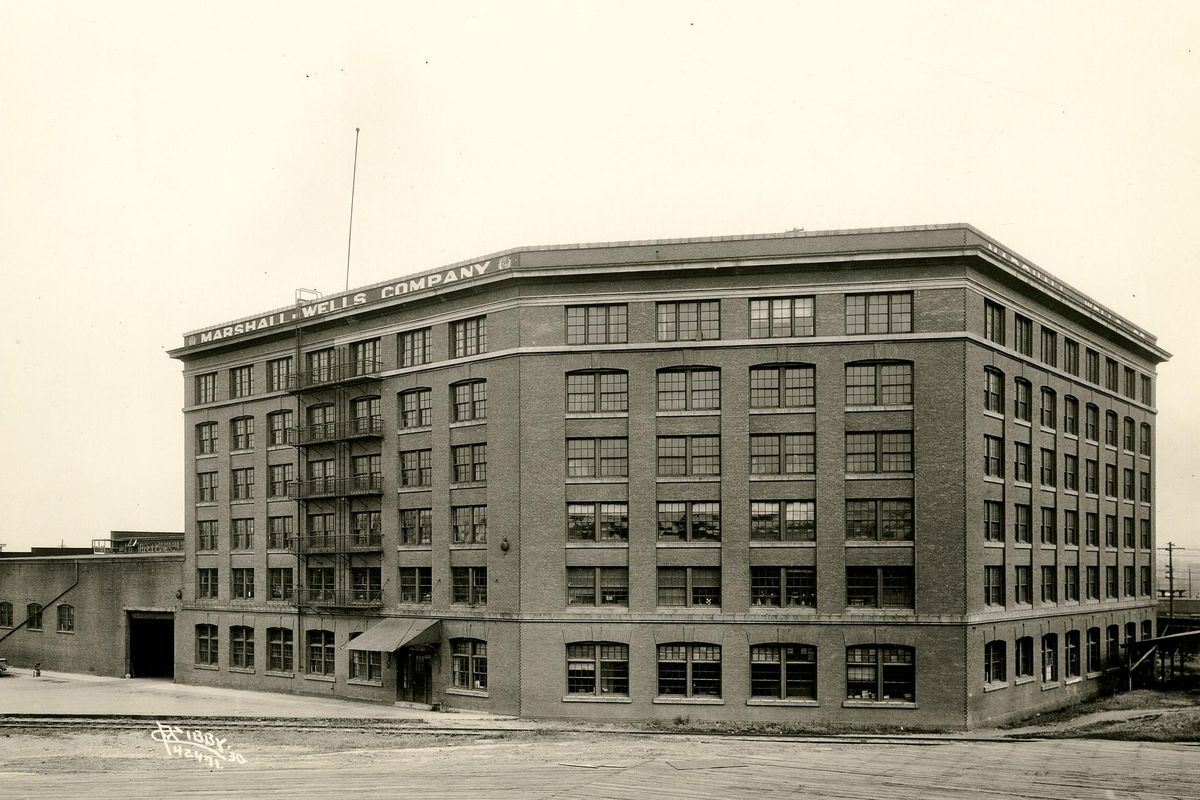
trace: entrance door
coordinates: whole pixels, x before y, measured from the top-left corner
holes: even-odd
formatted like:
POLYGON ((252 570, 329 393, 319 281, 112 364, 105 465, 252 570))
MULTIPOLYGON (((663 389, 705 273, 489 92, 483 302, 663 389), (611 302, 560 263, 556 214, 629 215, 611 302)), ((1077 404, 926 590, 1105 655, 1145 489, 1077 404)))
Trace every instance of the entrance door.
POLYGON ((133 678, 174 678, 174 615, 168 612, 132 612, 128 614, 128 639, 129 673, 133 678))
POLYGON ((397 687, 398 699, 402 701, 428 704, 432 703, 432 656, 426 647, 405 647, 398 651, 399 676, 397 687))

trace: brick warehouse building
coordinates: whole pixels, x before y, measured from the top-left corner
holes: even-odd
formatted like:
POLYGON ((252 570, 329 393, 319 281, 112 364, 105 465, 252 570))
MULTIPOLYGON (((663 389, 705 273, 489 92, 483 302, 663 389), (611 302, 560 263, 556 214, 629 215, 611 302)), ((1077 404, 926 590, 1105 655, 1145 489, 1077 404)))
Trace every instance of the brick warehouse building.
POLYGON ((1099 693, 1128 640, 1153 635, 1153 398, 1155 366, 1169 356, 1150 335, 967 225, 516 249, 188 334, 172 356, 184 362, 186 533, 183 598, 176 622, 176 681, 426 703, 538 717, 672 718, 957 728, 994 724, 1099 693))

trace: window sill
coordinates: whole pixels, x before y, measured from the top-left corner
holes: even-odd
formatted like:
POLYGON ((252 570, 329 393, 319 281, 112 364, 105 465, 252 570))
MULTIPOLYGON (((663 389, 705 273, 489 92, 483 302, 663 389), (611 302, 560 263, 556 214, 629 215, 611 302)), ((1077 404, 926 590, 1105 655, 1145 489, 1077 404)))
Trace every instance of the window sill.
POLYGON ((1032 428, 1031 422, 1020 418, 1016 418, 1013 420, 1016 425, 1029 428, 1032 428))
POLYGON ((1014 548, 1032 550, 1032 543, 1028 542, 1014 542, 1013 544, 1014 548))
POLYGON ((413 486, 409 487, 397 487, 397 494, 408 494, 425 492, 429 492, 432 490, 432 486, 413 486))
POLYGON ((846 547, 881 547, 904 548, 912 548, 915 543, 911 540, 847 540, 845 543, 846 547))
POLYGON ((1004 414, 1001 412, 992 411, 984 408, 983 414, 985 418, 990 418, 1002 421, 1005 419, 1004 414))
POLYGON ((815 700, 783 699, 765 698, 751 698, 746 701, 746 706, 768 706, 791 707, 819 707, 820 703, 815 700))
POLYGON ((774 604, 760 604, 752 602, 748 609, 748 613, 759 615, 769 615, 773 614, 782 615, 794 614, 798 613, 811 615, 817 613, 814 605, 794 605, 782 606, 774 604))
POLYGON ((905 472, 903 473, 847 473, 843 476, 845 480, 913 480, 913 472, 905 472))
POLYGON ((714 416, 719 417, 721 413, 719 409, 700 409, 698 410, 657 410, 655 416, 658 417, 705 417, 714 416))
POLYGON ((682 548, 686 549, 691 548, 709 548, 718 549, 722 546, 720 541, 657 541, 655 545, 659 548, 682 548))
POLYGON ((197 454, 195 458, 198 461, 204 460, 213 459, 217 458, 218 453, 207 453, 203 454, 197 454))
POLYGON ((628 484, 628 477, 568 477, 565 481, 566 485, 595 484, 628 484))
POLYGON ((1064 681, 1064 685, 1070 685, 1082 682, 1082 676, 1076 676, 1074 677, 1068 678, 1064 681))
POLYGON ((790 481, 815 481, 816 477, 814 473, 792 474, 784 474, 755 474, 748 476, 751 482, 790 481))
POLYGON ((628 412, 569 412, 565 414, 565 419, 628 419, 628 412))
POLYGON ((918 704, 912 701, 884 700, 869 700, 847 699, 842 704, 842 708, 877 708, 881 707, 905 709, 918 709, 918 704))
POLYGON ((453 482, 449 485, 452 490, 467 489, 486 488, 486 481, 465 481, 463 482, 453 482))
POLYGON ((486 418, 477 418, 451 422, 448 427, 452 429, 459 428, 464 428, 476 426, 485 425, 487 421, 486 418))
POLYGON ((1032 482, 1014 479, 1013 484, 1015 488, 1032 489, 1032 482))
POLYGON ((1040 427, 1040 431, 1044 433, 1051 434, 1056 434, 1058 429, 1047 427, 1043 425, 1040 427))
POLYGON ((1078 441, 1079 435, 1070 433, 1071 432, 1067 432, 1063 434, 1064 438, 1071 440, 1078 441))
POLYGON ((397 545, 397 552, 426 552, 431 551, 432 547, 430 543, 426 543, 424 544, 401 544, 397 545))
POLYGON ((239 455, 251 454, 254 452, 254 448, 240 448, 239 449, 235 449, 228 451, 230 456, 239 455))
POLYGON ((1005 547, 1005 543, 1001 541, 1000 542, 990 541, 984 541, 984 548, 1002 549, 1001 550, 1005 547))
POLYGON ((214 501, 200 501, 195 503, 195 506, 199 508, 202 507, 216 507, 218 504, 214 501))
POLYGON ((451 543, 450 548, 451 550, 460 551, 487 551, 487 544, 483 542, 477 542, 475 543, 451 543))
POLYGON ((911 404, 896 404, 892 405, 875 405, 845 406, 846 413, 867 412, 912 411, 915 407, 911 404))
POLYGON ((1009 685, 1007 681, 999 682, 985 683, 983 688, 984 694, 1002 689, 1008 688, 1009 685))
POLYGON ((382 679, 368 679, 352 678, 347 681, 348 685, 361 686, 382 687, 382 679))
POLYGON ((272 495, 268 495, 266 499, 270 502, 279 502, 288 501, 291 499, 285 494, 274 494, 272 495))
POLYGON ((568 549, 603 549, 607 548, 614 549, 628 549, 629 545, 628 540, 571 540, 564 545, 568 549))
POLYGON ((449 687, 445 689, 445 693, 449 695, 455 695, 484 698, 489 698, 489 693, 485 690, 478 690, 455 687, 449 687))
POLYGON ((693 483, 706 482, 719 483, 722 478, 718 475, 697 475, 695 476, 660 476, 656 478, 656 483, 693 483))
POLYGON ((250 674, 255 674, 256 670, 254 668, 234 667, 228 667, 227 671, 231 673, 250 674))
POLYGON ((654 704, 659 704, 668 705, 672 704, 687 705, 724 705, 725 701, 720 698, 660 696, 651 701, 654 704))
POLYGON ((1006 483, 1003 477, 984 475, 984 482, 998 485, 1002 486, 1006 483))
POLYGON ((788 414, 816 414, 816 407, 806 407, 762 408, 756 408, 748 410, 750 415, 765 415, 788 414))
POLYGON ((293 672, 281 672, 277 671, 265 670, 263 675, 270 677, 291 678, 295 677, 293 672))
POLYGON ((630 698, 626 696, 597 696, 575 695, 566 695, 562 697, 562 702, 571 703, 605 703, 628 704, 632 702, 630 698))
POLYGON ((1099 678, 1104 675, 1104 671, 1091 671, 1086 673, 1086 678, 1090 680, 1099 678))
POLYGON ((751 540, 748 546, 752 548, 759 547, 765 548, 780 547, 791 547, 814 548, 816 545, 815 540, 751 540))
POLYGON ((60 634, 65 634, 72 635, 76 634, 74 630, 57 630, 56 632, 60 634))
POLYGON ((253 505, 255 502, 254 498, 249 498, 230 499, 230 506, 248 505, 253 505))
POLYGON ((194 664, 192 668, 200 670, 219 671, 219 665, 198 664, 194 664))
POLYGON ((285 450, 291 450, 292 446, 288 444, 284 443, 276 443, 270 444, 267 448, 268 452, 274 451, 285 450))
POLYGON ((1059 688, 1061 684, 1057 681, 1051 681, 1053 682, 1044 683, 1040 686, 1042 691, 1047 691, 1059 688))
POLYGON ((1064 488, 1063 491, 1065 495, 1070 496, 1078 497, 1079 493, 1077 489, 1068 488, 1064 488))
POLYGON ((304 676, 304 680, 331 683, 335 683, 335 677, 331 675, 315 674, 309 674, 304 676))
POLYGON ((425 426, 419 426, 407 428, 397 428, 397 434, 400 435, 427 432, 432 432, 432 425, 427 425, 425 426))
POLYGON ((1034 676, 1022 676, 1014 679, 1013 685, 1016 686, 1025 685, 1031 683, 1035 680, 1034 676))

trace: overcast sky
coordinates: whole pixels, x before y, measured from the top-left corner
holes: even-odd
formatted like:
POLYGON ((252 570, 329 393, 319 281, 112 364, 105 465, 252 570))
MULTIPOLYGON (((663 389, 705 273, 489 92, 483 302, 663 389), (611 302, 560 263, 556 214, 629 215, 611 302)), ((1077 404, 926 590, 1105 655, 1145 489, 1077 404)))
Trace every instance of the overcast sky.
POLYGON ((1158 373, 1158 538, 1199 546, 1197 496, 1200 209, 1200 3, 846 3, 838 2, 352 3, 61 3, 0 1, 0 267, 5 301, 0 312, 0 541, 17 550, 37 544, 86 544, 113 529, 183 529, 182 367, 165 355, 187 330, 289 304, 298 286, 334 292, 343 287, 354 128, 361 127, 351 284, 361 285, 520 245, 958 222, 972 224, 1152 332, 1175 357, 1158 373))

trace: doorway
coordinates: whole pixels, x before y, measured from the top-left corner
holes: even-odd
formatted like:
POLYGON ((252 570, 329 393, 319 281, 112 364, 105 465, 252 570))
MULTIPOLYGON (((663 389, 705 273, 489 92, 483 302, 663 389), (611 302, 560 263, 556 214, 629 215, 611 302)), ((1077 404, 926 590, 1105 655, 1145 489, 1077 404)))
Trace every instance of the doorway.
POLYGON ((174 614, 170 612, 143 612, 129 611, 128 616, 129 643, 128 648, 128 671, 132 678, 174 678, 174 614))
POLYGON ((397 684, 397 700, 404 702, 420 703, 428 705, 432 703, 432 650, 426 646, 401 647, 397 652, 398 677, 397 684))

